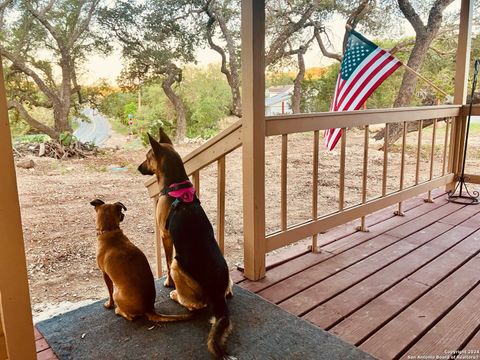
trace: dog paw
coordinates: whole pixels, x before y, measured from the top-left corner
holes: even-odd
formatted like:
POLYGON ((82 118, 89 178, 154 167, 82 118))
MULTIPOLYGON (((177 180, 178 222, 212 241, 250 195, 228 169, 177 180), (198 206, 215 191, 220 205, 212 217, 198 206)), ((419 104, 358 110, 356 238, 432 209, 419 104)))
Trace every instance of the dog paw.
POLYGON ((170 298, 175 301, 178 302, 177 290, 176 292, 176 290, 172 290, 169 294, 170 298))
POLYGON ((113 308, 114 304, 114 302, 110 300, 109 300, 104 303, 104 307, 107 309, 109 309, 113 308))
POLYGON ((127 320, 130 321, 134 320, 132 319, 134 318, 130 315, 124 312, 117 307, 115 310, 115 313, 120 316, 121 316, 127 320))

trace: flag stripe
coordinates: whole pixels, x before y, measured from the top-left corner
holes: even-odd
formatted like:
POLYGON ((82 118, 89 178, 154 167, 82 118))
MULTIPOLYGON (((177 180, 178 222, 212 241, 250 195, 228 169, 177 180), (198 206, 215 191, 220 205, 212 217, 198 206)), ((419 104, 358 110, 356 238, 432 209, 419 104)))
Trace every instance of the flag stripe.
POLYGON ((363 104, 368 98, 384 80, 390 76, 397 68, 401 66, 401 62, 395 61, 397 62, 392 62, 388 66, 381 70, 381 72, 375 75, 373 79, 370 82, 369 86, 365 88, 359 93, 357 98, 353 103, 351 109, 356 110, 360 109, 363 104))
POLYGON ((381 50, 374 52, 362 62, 356 70, 352 74, 346 82, 340 95, 340 100, 336 102, 336 112, 340 106, 339 106, 345 99, 345 97, 349 95, 353 87, 357 86, 357 82, 365 73, 371 69, 371 68, 382 56, 381 50))
POLYGON ((389 56, 386 58, 382 57, 379 61, 383 59, 382 63, 374 64, 377 66, 374 68, 370 68, 368 72, 365 73, 365 76, 360 79, 350 93, 348 101, 339 107, 339 111, 346 110, 356 110, 356 106, 359 104, 359 100, 363 98, 363 94, 372 88, 376 88, 378 78, 382 76, 388 69, 386 69, 393 60, 391 56, 389 56))

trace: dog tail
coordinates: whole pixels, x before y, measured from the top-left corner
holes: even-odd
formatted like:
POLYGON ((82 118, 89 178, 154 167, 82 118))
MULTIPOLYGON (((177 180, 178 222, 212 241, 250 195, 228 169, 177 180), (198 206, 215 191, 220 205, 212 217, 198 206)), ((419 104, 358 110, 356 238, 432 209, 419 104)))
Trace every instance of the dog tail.
POLYGON ((167 322, 180 321, 187 320, 192 318, 193 314, 189 314, 169 315, 159 314, 152 310, 152 311, 148 312, 145 314, 150 322, 167 322))
POLYGON ((217 360, 229 359, 233 360, 237 358, 227 355, 224 345, 231 331, 232 327, 229 315, 227 304, 224 296, 223 296, 213 303, 213 318, 211 319, 212 325, 208 338, 208 349, 213 358, 217 360))

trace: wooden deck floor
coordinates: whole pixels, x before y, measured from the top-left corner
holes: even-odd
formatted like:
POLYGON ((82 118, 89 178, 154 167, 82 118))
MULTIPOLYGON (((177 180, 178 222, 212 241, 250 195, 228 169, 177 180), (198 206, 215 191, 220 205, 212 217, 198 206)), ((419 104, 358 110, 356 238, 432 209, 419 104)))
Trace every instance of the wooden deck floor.
POLYGON ((480 359, 480 218, 480 206, 466 206, 448 203, 445 196, 437 194, 434 203, 424 203, 423 198, 415 198, 404 203, 405 217, 393 216, 393 208, 385 209, 366 218, 370 232, 354 232, 352 224, 350 235, 344 226, 321 236, 321 253, 313 254, 297 247, 287 250, 288 260, 277 255, 277 264, 271 265, 265 278, 256 282, 245 280, 240 272, 234 273, 234 279, 241 286, 254 292, 284 309, 311 322, 380 359, 420 359, 419 355, 448 358, 447 354, 462 350, 465 359, 480 359))

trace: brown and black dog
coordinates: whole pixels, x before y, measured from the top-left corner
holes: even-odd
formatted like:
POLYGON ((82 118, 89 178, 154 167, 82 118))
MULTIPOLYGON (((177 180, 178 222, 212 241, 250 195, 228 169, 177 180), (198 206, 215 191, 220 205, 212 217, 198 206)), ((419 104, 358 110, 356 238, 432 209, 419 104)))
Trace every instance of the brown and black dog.
POLYGON ((106 204, 101 200, 97 199, 89 203, 95 207, 96 213, 97 247, 97 263, 102 272, 109 294, 109 299, 104 303, 105 308, 110 309, 116 304, 115 313, 130 321, 136 316, 145 315, 151 322, 160 322, 184 320, 191 318, 191 314, 181 315, 164 315, 156 313, 154 307, 156 293, 153 275, 144 253, 131 242, 123 233, 119 226, 124 217, 122 210, 126 210, 125 206, 119 202, 112 204, 106 204))
POLYGON ((212 226, 199 201, 196 197, 193 187, 188 178, 180 155, 175 151, 171 141, 164 131, 160 128, 160 142, 156 141, 149 133, 149 139, 152 149, 147 152, 146 159, 137 169, 144 175, 156 175, 160 191, 160 195, 156 211, 159 230, 165 249, 169 272, 165 285, 175 285, 176 289, 170 292, 170 298, 191 310, 199 309, 208 306, 211 310, 214 317, 208 339, 208 350, 215 359, 234 359, 225 353, 224 344, 232 328, 225 296, 231 296, 232 283, 230 279, 228 267, 215 239, 212 226), (175 251, 175 258, 172 260, 172 247, 175 251))

